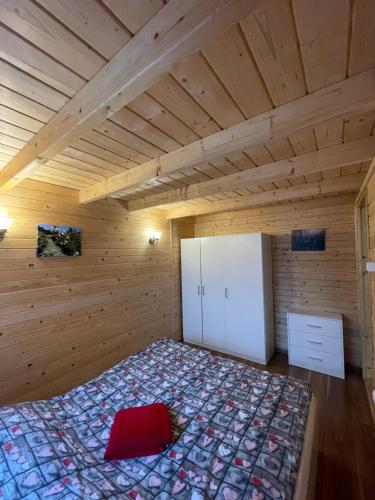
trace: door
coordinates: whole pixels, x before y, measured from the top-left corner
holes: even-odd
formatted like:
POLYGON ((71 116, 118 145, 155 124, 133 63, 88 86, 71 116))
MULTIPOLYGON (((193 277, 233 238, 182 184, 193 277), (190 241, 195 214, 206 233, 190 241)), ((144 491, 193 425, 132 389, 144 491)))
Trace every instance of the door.
POLYGON ((181 266, 182 288, 183 327, 183 336, 185 341, 195 343, 202 343, 202 315, 201 292, 201 273, 200 238, 181 239, 181 266))
POLYGON ((373 379, 373 334, 371 308, 370 283, 370 278, 369 274, 366 270, 366 263, 370 260, 369 251, 368 219, 367 204, 367 197, 365 196, 362 200, 357 212, 359 219, 357 226, 357 243, 358 247, 357 249, 359 264, 358 272, 360 273, 359 280, 360 308, 362 332, 362 375, 365 380, 373 379))
POLYGON ((232 353, 264 361, 265 357, 265 337, 263 287, 262 264, 262 248, 261 233, 251 234, 233 235, 224 239, 223 246, 225 258, 224 269, 226 341, 227 350, 232 353))
POLYGON ((201 238, 201 258, 202 280, 202 302, 203 324, 203 343, 211 347, 220 350, 225 350, 225 323, 224 300, 223 271, 223 252, 222 241, 224 237, 211 237, 207 238, 201 238))

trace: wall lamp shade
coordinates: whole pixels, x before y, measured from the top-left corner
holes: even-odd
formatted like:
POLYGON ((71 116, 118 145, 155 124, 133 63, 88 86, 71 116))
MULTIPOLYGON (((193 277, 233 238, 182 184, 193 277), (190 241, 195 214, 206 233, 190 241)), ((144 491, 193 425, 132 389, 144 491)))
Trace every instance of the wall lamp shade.
POLYGON ((153 245, 157 244, 161 237, 161 232, 155 231, 150 231, 148 232, 149 242, 152 246, 153 245))
POLYGON ((10 218, 4 215, 1 215, 0 213, 0 241, 3 240, 8 229, 10 228, 11 222, 10 218))

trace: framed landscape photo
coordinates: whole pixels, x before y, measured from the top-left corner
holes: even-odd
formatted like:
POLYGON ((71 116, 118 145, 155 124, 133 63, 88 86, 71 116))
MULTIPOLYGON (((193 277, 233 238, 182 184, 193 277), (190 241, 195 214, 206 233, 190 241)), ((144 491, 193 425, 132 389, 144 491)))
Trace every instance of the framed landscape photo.
POLYGON ((79 227, 65 226, 56 226, 48 224, 37 224, 37 257, 76 257, 81 255, 81 230, 79 227))
POLYGON ((325 229, 304 229, 302 230, 292 230, 292 251, 325 251, 325 229))

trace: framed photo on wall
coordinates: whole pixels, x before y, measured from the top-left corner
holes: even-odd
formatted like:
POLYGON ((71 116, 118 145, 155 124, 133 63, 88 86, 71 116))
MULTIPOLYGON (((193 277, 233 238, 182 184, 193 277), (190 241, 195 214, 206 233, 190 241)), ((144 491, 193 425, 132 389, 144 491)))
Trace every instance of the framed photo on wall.
POLYGON ((325 251, 325 229, 303 229, 299 230, 292 230, 292 251, 325 251))
POLYGON ((38 224, 37 229, 37 257, 76 257, 81 255, 81 231, 79 227, 65 226, 58 226, 47 224, 38 224))

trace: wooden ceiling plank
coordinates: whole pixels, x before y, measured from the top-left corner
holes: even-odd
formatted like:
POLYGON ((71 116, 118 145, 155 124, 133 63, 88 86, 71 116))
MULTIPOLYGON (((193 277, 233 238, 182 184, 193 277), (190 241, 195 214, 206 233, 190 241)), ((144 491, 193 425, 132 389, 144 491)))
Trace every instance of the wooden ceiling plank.
POLYGON ((212 165, 219 170, 225 175, 230 175, 228 174, 236 173, 240 171, 241 170, 230 161, 226 158, 219 158, 217 159, 211 160, 210 164, 212 165))
POLYGON ((333 118, 315 126, 314 128, 317 145, 319 149, 342 143, 343 141, 343 135, 344 123, 342 118, 333 118))
POLYGON ((233 152, 235 153, 230 153, 226 155, 226 159, 227 159, 237 168, 242 171, 243 170, 247 170, 256 166, 252 160, 246 155, 242 152, 233 152))
POLYGON ((287 138, 279 138, 281 139, 274 140, 267 143, 266 146, 268 150, 271 154, 274 160, 278 161, 281 160, 292 157, 294 154, 293 150, 287 138))
POLYGON ((345 176, 346 175, 351 175, 362 172, 361 171, 362 163, 358 163, 353 165, 348 165, 344 167, 341 168, 341 175, 345 176))
POLYGON ((137 154, 139 163, 146 160, 155 157, 165 152, 160 148, 155 146, 151 143, 121 126, 109 119, 98 125, 95 130, 129 147, 137 154))
POLYGON ((0 84, 5 87, 6 87, 55 111, 57 111, 65 105, 70 98, 55 90, 36 79, 26 74, 7 63, 1 60, 0 61, 0 84))
MULTIPOLYGON (((106 119, 154 84, 164 74, 169 71, 177 62, 198 50, 210 40, 239 20, 249 14, 260 0, 206 0, 202 2, 187 2, 183 0, 176 0, 168 3, 123 47, 112 58, 48 123, 34 138, 31 144, 27 144, 1 172, 0 187, 6 189, 11 187, 59 152, 77 137, 82 137, 84 133, 96 127, 106 119)), ((29 10, 23 3, 20 10, 6 1, 0 0, 1 15, 5 14, 4 23, 14 23, 21 18, 26 9, 27 26, 33 34, 35 27, 30 27, 30 16, 42 24, 44 17, 32 17, 30 11, 36 7, 33 3, 29 10)), ((85 60, 78 51, 75 57, 85 60)), ((60 40, 57 30, 55 43, 60 40)), ((20 26, 23 27, 23 21, 19 21, 20 26)))
POLYGON ((144 93, 134 99, 128 106, 131 110, 141 116, 146 120, 157 127, 176 141, 181 145, 185 145, 198 139, 199 135, 194 132, 181 121, 168 111, 159 103, 146 93, 144 93))
POLYGON ((91 182, 82 182, 75 180, 68 174, 65 175, 60 171, 57 175, 54 170, 45 165, 39 169, 39 171, 31 175, 30 179, 38 180, 44 182, 50 183, 56 185, 60 185, 68 187, 75 189, 81 189, 85 186, 89 185, 91 182))
MULTIPOLYGON (((335 171, 339 167, 371 159, 375 154, 375 136, 327 148, 284 160, 275 162, 255 168, 190 186, 186 188, 178 189, 153 197, 141 199, 133 204, 129 203, 129 211, 136 210, 200 198, 220 192, 229 192, 257 185, 262 183, 289 180, 298 177, 327 171, 335 171)), ((298 181, 298 185, 302 183, 298 181)))
POLYGON ((127 107, 126 106, 110 117, 112 121, 133 133, 141 137, 162 150, 167 152, 178 148, 182 144, 170 137, 156 127, 151 123, 150 123, 143 117, 139 116, 127 107))
POLYGON ((68 96, 73 96, 84 84, 86 80, 80 77, 73 72, 13 33, 1 26, 0 27, 0 37, 1 41, 0 50, 0 57, 34 77, 68 96))
POLYGON ((268 204, 308 197, 316 195, 330 195, 342 192, 350 192, 357 191, 360 187, 366 174, 357 174, 342 177, 332 180, 324 180, 316 183, 306 184, 299 186, 295 186, 284 189, 278 189, 233 199, 208 203, 202 203, 201 205, 172 209, 168 210, 167 215, 168 220, 182 217, 193 216, 223 211, 236 210, 243 208, 264 204, 268 204))
POLYGON ((70 158, 74 158, 98 167, 104 169, 113 174, 118 174, 124 171, 124 167, 119 167, 119 166, 108 161, 103 158, 99 158, 91 154, 76 148, 69 146, 63 150, 60 154, 56 155, 55 158, 61 155, 69 156, 70 158))
POLYGON ((3 120, 9 123, 25 129, 31 132, 37 133, 43 126, 43 123, 28 116, 12 109, 7 107, 0 104, 0 115, 3 120))
POLYGON ((127 32, 98 2, 83 0, 35 0, 61 22, 108 60, 131 38, 127 32))
POLYGON ((364 137, 371 135, 373 128, 375 117, 375 112, 371 112, 363 116, 357 117, 353 117, 347 120, 344 120, 344 136, 343 134, 344 141, 349 141, 364 137))
POLYGON ((149 161, 122 174, 119 174, 80 193, 80 203, 85 203, 109 196, 119 191, 132 187, 149 178, 163 176, 192 167, 198 164, 224 157, 228 153, 245 150, 253 145, 263 144, 272 139, 279 139, 306 127, 312 127, 325 120, 329 120, 339 116, 357 113, 367 112, 375 108, 375 71, 372 69, 354 77, 332 85, 260 115, 253 119, 247 120, 222 131, 149 161))
POLYGON ((24 129, 8 123, 4 121, 0 120, 0 132, 9 136, 26 142, 30 141, 33 136, 33 133, 24 129))
POLYGON ((91 156, 95 156, 98 160, 102 159, 115 165, 122 169, 127 168, 125 169, 131 168, 137 165, 136 163, 132 162, 121 156, 108 150, 86 141, 82 139, 77 139, 68 147, 72 147, 78 150, 91 156))
POLYGON ((45 123, 55 114, 52 110, 42 105, 19 94, 8 88, 4 87, 0 85, 0 103, 9 107, 15 110, 42 122, 45 123))
POLYGON ((313 0, 293 0, 293 6, 303 63, 309 92, 317 90, 337 81, 344 79, 346 75, 347 58, 350 18, 350 0, 313 0))
POLYGON ((340 168, 335 168, 322 172, 322 175, 323 179, 334 179, 340 177, 341 172, 340 168))
POLYGON ((10 136, 0 132, 0 143, 7 146, 15 148, 19 150, 20 149, 25 145, 25 141, 10 136))
POLYGON ((271 101, 241 33, 238 26, 235 25, 222 35, 214 40, 202 50, 203 54, 215 71, 246 118, 251 118, 273 107, 271 101))
POLYGON ((307 182, 314 182, 322 179, 321 175, 319 173, 317 174, 312 174, 304 176, 300 176, 291 178, 288 178, 289 183, 294 186, 297 185, 305 184, 307 182))
POLYGON ((211 117, 171 75, 166 75, 155 85, 146 92, 177 117, 198 135, 201 137, 205 137, 222 129, 215 123, 211 117))
POLYGON ((104 176, 95 172, 95 167, 92 169, 90 165, 86 165, 84 169, 79 168, 75 165, 70 165, 64 162, 63 164, 61 161, 61 157, 58 158, 59 161, 51 160, 46 163, 46 167, 50 167, 57 174, 60 172, 67 173, 73 179, 87 181, 90 183, 102 180, 104 176))
POLYGON ((289 135, 289 141, 292 147, 295 154, 298 155, 303 154, 317 150, 315 137, 313 129, 304 129, 293 134, 289 135))
MULTIPOLYGON (((106 177, 114 175, 113 165, 102 160, 100 161, 94 157, 90 155, 86 155, 73 148, 66 148, 63 152, 55 156, 54 160, 79 168, 82 170, 88 169, 89 171, 93 171, 102 177, 106 177)), ((117 166, 116 174, 125 170, 117 166)))
POLYGON ((209 115, 223 128, 228 127, 243 120, 244 116, 239 109, 220 81, 201 54, 197 53, 186 60, 178 64, 171 72, 176 79, 190 94, 209 115))
POLYGON ((36 4, 28 0, 0 0, 0 16, 2 24, 11 29, 40 49, 44 51, 85 79, 91 78, 105 62, 105 59, 97 54, 67 29, 36 4))
POLYGON ((101 0, 127 28, 130 31, 134 34, 162 8, 165 2, 162 0, 137 0, 135 3, 134 0, 101 0))
MULTIPOLYGON (((91 144, 99 147, 109 151, 112 153, 122 157, 126 160, 136 165, 142 162, 136 160, 139 158, 139 154, 130 148, 115 140, 94 130, 92 130, 84 135, 82 139, 91 144)), ((73 141, 71 144, 75 143, 73 141)))
POLYGON ((245 151, 246 153, 254 163, 257 166, 266 165, 264 164, 270 163, 274 160, 271 154, 266 147, 262 144, 258 144, 246 149, 245 151))
POLYGON ((194 168, 196 169, 203 172, 211 178, 217 178, 222 176, 222 172, 218 169, 212 165, 208 163, 198 165, 194 168))
POLYGON ((263 2, 254 12, 240 22, 241 28, 266 85, 275 106, 279 106, 294 99, 301 97, 307 93, 303 70, 301 62, 297 36, 294 24, 293 14, 289 0, 279 0, 275 2, 263 2))
POLYGON ((374 66, 375 64, 375 52, 374 48, 375 30, 375 12, 373 0, 354 0, 353 5, 351 39, 349 58, 348 71, 349 76, 353 76, 374 66))

